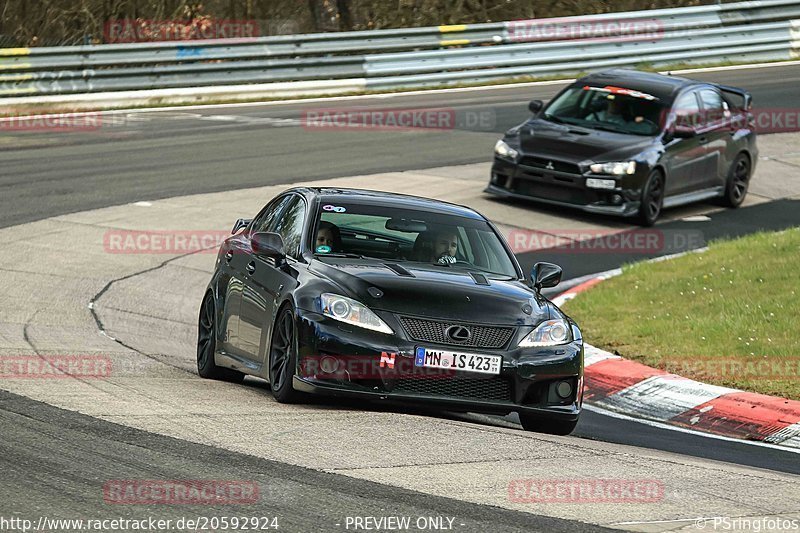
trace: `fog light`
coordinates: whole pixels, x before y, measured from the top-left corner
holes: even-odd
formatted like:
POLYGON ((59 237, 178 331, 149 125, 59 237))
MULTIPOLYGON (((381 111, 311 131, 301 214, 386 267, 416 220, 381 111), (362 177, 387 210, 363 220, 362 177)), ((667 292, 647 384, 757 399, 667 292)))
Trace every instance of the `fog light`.
POLYGON ((560 381, 556 386, 556 392, 559 397, 563 399, 567 399, 572 395, 573 389, 572 384, 567 381, 560 381))
POLYGON ((611 202, 615 205, 620 205, 623 201, 623 200, 622 196, 618 194, 614 194, 611 198, 611 202))
POLYGON ((338 368, 339 362, 336 358, 327 356, 322 358, 320 362, 320 366, 321 370, 325 373, 334 373, 338 368))

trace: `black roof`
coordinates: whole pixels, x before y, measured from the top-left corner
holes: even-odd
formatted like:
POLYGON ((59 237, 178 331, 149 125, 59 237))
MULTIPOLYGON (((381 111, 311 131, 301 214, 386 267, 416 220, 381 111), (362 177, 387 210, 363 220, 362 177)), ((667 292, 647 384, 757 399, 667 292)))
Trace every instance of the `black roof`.
POLYGON ((468 207, 423 197, 379 191, 348 188, 314 187, 297 188, 300 191, 304 190, 311 193, 323 202, 343 201, 361 204, 413 209, 419 209, 434 213, 459 216, 473 219, 486 220, 483 216, 468 207))
POLYGON ((676 76, 668 76, 656 73, 618 68, 591 74, 576 81, 576 84, 587 84, 593 86, 615 85, 649 94, 658 98, 664 102, 671 102, 680 91, 686 87, 703 83, 698 81, 676 76))

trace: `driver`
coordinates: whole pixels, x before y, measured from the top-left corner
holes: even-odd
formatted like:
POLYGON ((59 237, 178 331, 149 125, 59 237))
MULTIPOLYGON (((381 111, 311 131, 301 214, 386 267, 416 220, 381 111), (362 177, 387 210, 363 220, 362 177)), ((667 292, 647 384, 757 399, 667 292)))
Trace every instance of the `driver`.
POLYGON ((429 262, 443 264, 451 264, 456 262, 456 257, 458 242, 458 238, 457 231, 453 228, 445 228, 447 229, 429 230, 419 234, 415 242, 414 249, 415 260, 423 262, 429 262))
POLYGON ((624 107, 621 101, 613 97, 607 97, 607 104, 606 109, 592 113, 597 121, 598 121, 624 125, 627 121, 623 114, 624 107))
POLYGON ((645 117, 640 115, 633 116, 631 121, 630 107, 626 107, 625 102, 614 95, 607 96, 607 107, 603 110, 597 111, 591 114, 596 121, 617 125, 630 130, 637 131, 649 128, 645 122, 645 117))

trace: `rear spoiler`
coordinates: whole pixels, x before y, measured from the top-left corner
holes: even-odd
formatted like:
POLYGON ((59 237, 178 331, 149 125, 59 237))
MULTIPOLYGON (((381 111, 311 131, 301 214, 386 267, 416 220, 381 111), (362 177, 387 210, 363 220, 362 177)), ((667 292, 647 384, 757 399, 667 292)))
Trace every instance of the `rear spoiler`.
POLYGON ((748 92, 742 89, 734 87, 722 85, 717 84, 716 86, 724 93, 732 94, 742 98, 743 102, 742 109, 746 110, 750 110, 752 106, 752 95, 748 92))

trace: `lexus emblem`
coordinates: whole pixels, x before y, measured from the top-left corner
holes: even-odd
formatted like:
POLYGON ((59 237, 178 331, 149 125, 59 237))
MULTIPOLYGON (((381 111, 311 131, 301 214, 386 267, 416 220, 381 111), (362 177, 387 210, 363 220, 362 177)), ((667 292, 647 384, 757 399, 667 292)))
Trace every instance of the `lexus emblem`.
POLYGON ((552 161, 548 161, 548 162, 545 168, 549 170, 554 170, 554 166, 552 161))
POLYGON ((458 325, 454 325, 447 328, 446 333, 447 337, 453 341, 458 342, 463 342, 467 341, 471 338, 472 334, 469 328, 462 326, 458 325))

